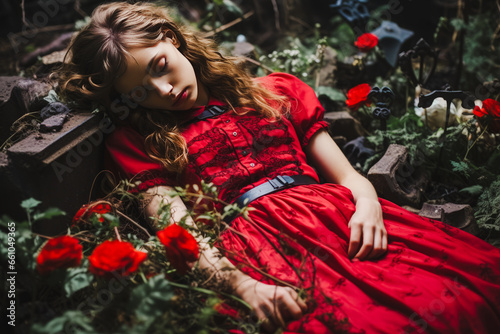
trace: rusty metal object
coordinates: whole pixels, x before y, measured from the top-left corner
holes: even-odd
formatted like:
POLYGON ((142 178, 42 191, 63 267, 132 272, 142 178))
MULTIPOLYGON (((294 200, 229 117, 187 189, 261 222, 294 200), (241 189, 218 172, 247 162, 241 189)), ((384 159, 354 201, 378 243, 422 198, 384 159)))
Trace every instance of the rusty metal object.
POLYGON ((379 40, 377 45, 384 53, 387 62, 394 68, 397 64, 398 60, 398 56, 401 46, 409 39, 415 34, 411 31, 400 27, 395 23, 390 21, 382 21, 381 25, 370 33, 377 36, 379 40))
POLYGON ((342 148, 343 153, 345 154, 351 165, 355 166, 358 164, 362 164, 369 158, 374 155, 375 151, 365 146, 365 137, 359 137, 345 144, 342 148))
POLYGON ((370 15, 366 6, 367 0, 336 0, 335 4, 330 4, 330 8, 338 11, 341 16, 345 19, 355 32, 362 32, 357 34, 359 35, 365 31, 365 27, 370 17, 370 15))
POLYGON ((421 189, 425 183, 425 177, 408 162, 408 152, 405 146, 395 144, 391 144, 384 155, 368 172, 368 179, 374 186, 379 196, 400 205, 409 205, 413 207, 419 207, 421 200, 421 189))
POLYGON ((372 111, 374 116, 374 117, 381 120, 381 130, 386 131, 386 120, 390 117, 391 113, 389 107, 391 106, 395 96, 394 92, 390 88, 385 86, 381 88, 375 86, 371 90, 368 95, 369 100, 375 103, 376 108, 372 111))
POLYGON ((416 44, 413 48, 405 52, 399 53, 399 64, 401 69, 403 73, 411 82, 415 86, 425 86, 434 73, 437 65, 437 59, 438 55, 436 51, 432 48, 429 45, 425 40, 421 38, 416 44), (432 64, 430 69, 424 77, 424 66, 426 58, 432 58, 432 64), (419 58, 419 73, 418 78, 415 74, 413 67, 413 63, 412 59, 416 59, 414 58, 419 58))
POLYGON ((460 229, 477 236, 479 233, 479 229, 477 225, 472 207, 470 205, 449 203, 439 205, 434 204, 425 203, 419 213, 419 215, 425 217, 436 220, 442 221, 442 222, 460 229))

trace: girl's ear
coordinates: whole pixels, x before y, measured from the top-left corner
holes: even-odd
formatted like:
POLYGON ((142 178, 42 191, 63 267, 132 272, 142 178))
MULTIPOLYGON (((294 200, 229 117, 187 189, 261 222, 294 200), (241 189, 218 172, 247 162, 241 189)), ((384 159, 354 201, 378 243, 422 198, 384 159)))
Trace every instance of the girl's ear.
POLYGON ((180 45, 180 43, 176 35, 172 30, 168 29, 163 32, 164 36, 164 40, 169 40, 177 49, 180 45))

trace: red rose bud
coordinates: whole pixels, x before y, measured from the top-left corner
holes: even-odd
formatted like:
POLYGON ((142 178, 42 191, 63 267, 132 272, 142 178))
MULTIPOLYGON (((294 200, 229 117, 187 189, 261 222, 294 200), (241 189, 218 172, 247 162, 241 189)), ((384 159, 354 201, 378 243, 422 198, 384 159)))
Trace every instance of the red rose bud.
POLYGON ((474 115, 475 115, 479 118, 484 118, 488 119, 489 123, 489 130, 496 133, 500 132, 500 102, 492 99, 487 99, 482 102, 482 107, 476 106, 473 111, 474 115))
POLYGON ((96 276, 109 278, 113 276, 113 273, 122 276, 128 276, 137 270, 138 266, 144 261, 146 261, 147 253, 135 249, 131 243, 122 241, 115 240, 113 241, 106 241, 96 247, 93 252, 89 257, 90 265, 89 270, 96 276))
POLYGON ((347 98, 346 103, 348 108, 354 111, 358 110, 362 105, 369 105, 372 103, 368 99, 368 95, 371 91, 371 87, 365 83, 354 87, 349 90, 347 94, 347 98))
MULTIPOLYGON (((78 222, 78 221, 87 219, 93 215, 91 214, 103 214, 112 212, 112 206, 107 203, 101 203, 95 204, 91 203, 89 204, 83 205, 78 211, 74 217, 72 221, 73 225, 78 222)), ((104 222, 104 218, 99 216, 99 220, 102 224, 104 222)))
POLYGON ((47 241, 40 252, 37 258, 37 264, 36 269, 41 274, 46 274, 58 268, 66 268, 79 266, 83 256, 82 247, 76 238, 69 236, 62 236, 54 238, 47 241))
POLYGON ((361 52, 367 52, 374 48, 377 44, 378 42, 378 38, 376 35, 369 33, 364 33, 358 37, 356 42, 354 44, 358 47, 361 52))
POLYGON ((239 319, 240 317, 238 310, 229 305, 225 303, 218 303, 214 306, 214 310, 218 312, 221 315, 229 317, 236 319, 239 319))
POLYGON ((172 266, 181 274, 186 273, 190 268, 187 262, 193 262, 198 259, 199 249, 197 241, 187 230, 176 224, 173 224, 162 230, 157 232, 157 235, 160 241, 165 247, 166 255, 172 266))

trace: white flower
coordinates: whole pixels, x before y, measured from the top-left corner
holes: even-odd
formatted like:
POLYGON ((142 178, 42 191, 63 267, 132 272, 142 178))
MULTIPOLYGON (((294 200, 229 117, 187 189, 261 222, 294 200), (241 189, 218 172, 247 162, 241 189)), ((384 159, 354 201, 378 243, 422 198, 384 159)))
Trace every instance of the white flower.
MULTIPOLYGON (((447 101, 440 97, 434 100, 431 106, 427 108, 423 108, 417 107, 419 99, 415 99, 415 112, 417 116, 420 116, 422 121, 427 124, 430 128, 434 130, 445 127, 446 119, 447 101)), ((457 110, 456 106, 452 103, 450 107, 450 114, 448 122, 448 126, 456 124, 458 119, 457 110)))

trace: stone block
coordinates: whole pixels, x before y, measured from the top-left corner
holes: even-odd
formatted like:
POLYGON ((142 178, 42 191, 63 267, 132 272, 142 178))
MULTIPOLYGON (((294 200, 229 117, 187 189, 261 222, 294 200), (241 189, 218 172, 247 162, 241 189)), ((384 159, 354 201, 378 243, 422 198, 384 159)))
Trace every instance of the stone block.
POLYGON ((90 145, 88 149, 83 147, 79 148, 82 141, 90 137, 99 131, 99 120, 101 118, 89 113, 75 113, 67 120, 60 132, 46 133, 41 136, 37 133, 33 133, 21 141, 11 146, 7 151, 9 158, 17 164, 26 168, 36 168, 45 166, 50 164, 62 155, 68 152, 74 148, 80 152, 78 160, 85 156, 86 152, 91 150, 90 145))
POLYGON ((336 111, 324 113, 324 119, 329 125, 329 131, 332 136, 341 136, 345 137, 348 142, 358 137, 362 136, 364 132, 361 126, 358 121, 354 119, 348 111, 336 111))
POLYGON ((2 120, 0 123, 0 142, 4 142, 11 134, 10 129, 14 122, 28 112, 40 110, 47 102, 43 100, 52 87, 50 84, 34 80, 21 77, 6 77, 0 77, 0 116, 2 120))
MULTIPOLYGON (((32 197, 42 202, 40 210, 50 207, 57 207, 66 212, 66 216, 58 217, 46 222, 40 222, 33 227, 36 232, 47 235, 52 235, 64 233, 73 216, 82 204, 103 195, 101 182, 102 178, 98 176, 102 170, 105 135, 111 132, 113 128, 109 121, 91 113, 75 113, 63 125, 61 131, 41 134, 35 132, 9 148, 6 155, 0 158, 0 180, 2 184, 2 197, 8 198, 0 203, 0 212, 16 217, 16 210, 22 200, 32 197)), ((22 216, 16 219, 26 219, 22 216)))
POLYGON ((470 205, 449 203, 443 204, 435 204, 425 203, 419 213, 420 216, 441 221, 449 225, 456 227, 474 235, 479 235, 479 230, 474 215, 474 211, 470 205))
POLYGON ((421 200, 421 189, 426 182, 424 176, 417 170, 410 165, 407 158, 408 153, 406 147, 395 144, 391 144, 384 155, 368 172, 368 178, 375 188, 379 196, 402 206, 407 205, 414 207, 419 207, 421 200))
POLYGON ((40 132, 44 133, 51 132, 57 132, 61 130, 63 126, 63 125, 67 118, 67 114, 60 114, 58 115, 54 115, 46 119, 41 123, 40 124, 40 132))

